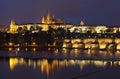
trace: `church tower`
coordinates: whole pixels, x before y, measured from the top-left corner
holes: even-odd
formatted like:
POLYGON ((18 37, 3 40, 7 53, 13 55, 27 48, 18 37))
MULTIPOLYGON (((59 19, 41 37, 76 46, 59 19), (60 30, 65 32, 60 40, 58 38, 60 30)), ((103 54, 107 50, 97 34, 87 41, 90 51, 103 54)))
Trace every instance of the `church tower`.
POLYGON ((48 24, 50 24, 52 19, 51 20, 50 12, 48 12, 48 14, 46 18, 47 25, 48 24))
POLYGON ((15 25, 15 21, 11 20, 10 27, 10 33, 17 33, 17 28, 18 30, 16 23, 15 25))
POLYGON ((52 22, 52 18, 49 11, 46 17, 43 16, 42 19, 42 23, 47 24, 51 24, 52 22))

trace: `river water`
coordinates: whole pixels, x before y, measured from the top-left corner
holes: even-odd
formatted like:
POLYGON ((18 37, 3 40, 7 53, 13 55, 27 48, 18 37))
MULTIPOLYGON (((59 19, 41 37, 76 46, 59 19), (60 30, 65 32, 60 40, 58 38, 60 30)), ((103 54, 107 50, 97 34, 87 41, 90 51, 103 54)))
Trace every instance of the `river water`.
POLYGON ((0 79, 120 79, 119 72, 120 74, 120 66, 119 55, 119 51, 115 51, 117 52, 114 54, 109 51, 99 50, 86 50, 70 49, 64 50, 66 49, 57 49, 39 50, 35 48, 27 49, 13 48, 15 49, 9 48, 7 49, 1 49, 0 52, 0 79))

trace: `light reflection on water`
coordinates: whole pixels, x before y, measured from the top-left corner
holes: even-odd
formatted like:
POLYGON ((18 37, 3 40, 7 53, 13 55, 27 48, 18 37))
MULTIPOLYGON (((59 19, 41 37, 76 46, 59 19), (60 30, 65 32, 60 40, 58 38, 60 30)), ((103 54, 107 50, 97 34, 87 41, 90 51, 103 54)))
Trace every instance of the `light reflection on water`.
POLYGON ((13 48, 9 50, 9 48, 8 47, 7 51, 0 51, 0 57, 1 55, 0 64, 0 73, 2 73, 6 74, 10 74, 7 76, 9 77, 5 76, 1 77, 1 74, 0 75, 1 78, 4 79, 9 79, 7 78, 15 79, 53 79, 61 79, 61 78, 61 76, 65 78, 62 78, 63 79, 70 79, 70 78, 80 74, 87 73, 93 71, 100 70, 98 69, 103 69, 103 70, 109 67, 115 67, 115 68, 120 66, 120 61, 117 61, 110 59, 113 58, 113 57, 119 60, 120 55, 120 51, 116 51, 114 54, 110 51, 104 50, 95 50, 87 49, 89 50, 71 49, 58 49, 40 50, 40 51, 36 48, 23 48, 25 49, 17 48, 13 48), (24 75, 29 77, 24 77, 24 75), (1 57, 4 56, 5 58, 1 57), (33 75, 28 75, 31 74, 33 75), (20 75, 22 76, 17 76, 20 75), (91 59, 92 58, 94 59, 91 59), (5 60, 7 61, 4 61, 5 60))
POLYGON ((84 70, 85 67, 91 65, 96 67, 100 67, 113 66, 120 66, 120 61, 110 61, 96 60, 71 60, 63 59, 65 60, 60 60, 54 59, 56 60, 42 59, 36 59, 38 60, 34 59, 30 59, 18 58, 9 58, 9 67, 11 71, 15 69, 17 66, 25 66, 32 67, 34 69, 39 68, 39 69, 42 73, 43 74, 49 75, 49 73, 54 72, 56 70, 61 70, 68 67, 73 66, 79 66, 79 67, 81 71, 84 70))

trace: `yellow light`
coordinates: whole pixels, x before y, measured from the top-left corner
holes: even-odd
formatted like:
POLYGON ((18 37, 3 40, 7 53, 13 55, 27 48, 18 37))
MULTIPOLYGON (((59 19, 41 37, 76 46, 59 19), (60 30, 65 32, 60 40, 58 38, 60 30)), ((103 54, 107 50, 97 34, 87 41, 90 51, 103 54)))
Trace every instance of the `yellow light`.
POLYGON ((85 44, 85 48, 91 48, 91 44, 85 44))
POLYGON ((9 60, 9 64, 10 70, 13 70, 17 64, 18 62, 17 58, 10 58, 9 60))
POLYGON ((33 51, 36 52, 36 48, 33 48, 33 51))
POLYGON ((51 65, 51 67, 54 71, 54 69, 60 67, 58 66, 59 62, 58 60, 54 60, 51 65))
POLYGON ((116 40, 115 38, 115 43, 119 44, 120 43, 120 39, 118 37, 116 40))
POLYGON ((73 44, 72 47, 74 48, 78 48, 78 44, 73 44))
POLYGON ((94 61, 94 64, 99 67, 104 67, 107 63, 108 62, 100 61, 94 61))
POLYGON ((103 43, 99 44, 100 49, 105 49, 107 44, 106 43, 103 43))
POLYGON ((14 49, 12 48, 8 48, 9 51, 12 51, 14 49))
POLYGON ((117 44, 117 49, 120 49, 120 44, 117 44))
POLYGON ((32 45, 35 46, 36 44, 36 42, 33 42, 32 45))
POLYGON ((13 43, 11 42, 8 43, 9 46, 13 46, 13 43))
POLYGON ((67 47, 67 46, 64 42, 62 47, 64 48, 65 47, 67 47))
POLYGON ((42 73, 46 73, 48 76, 51 69, 50 66, 48 62, 49 61, 45 59, 45 61, 44 59, 41 63, 41 69, 42 73))

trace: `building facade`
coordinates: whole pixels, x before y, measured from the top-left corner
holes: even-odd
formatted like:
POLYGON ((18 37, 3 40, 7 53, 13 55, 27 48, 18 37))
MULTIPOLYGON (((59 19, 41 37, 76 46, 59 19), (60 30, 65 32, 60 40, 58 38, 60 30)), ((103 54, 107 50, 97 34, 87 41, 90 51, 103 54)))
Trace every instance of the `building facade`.
POLYGON ((63 19, 57 18, 59 19, 54 18, 54 16, 51 16, 49 12, 48 14, 45 18, 45 16, 42 17, 41 23, 32 23, 20 24, 16 24, 15 21, 12 20, 10 24, 10 28, 9 33, 18 33, 18 30, 22 29, 20 30, 24 31, 27 30, 31 30, 33 32, 38 32, 40 30, 44 31, 48 31, 49 27, 53 27, 51 28, 56 29, 60 27, 63 28, 70 27, 74 26, 68 23, 65 23, 61 20, 63 19))
POLYGON ((103 25, 89 26, 85 25, 83 21, 80 22, 80 25, 75 25, 67 23, 65 23, 61 20, 63 19, 57 18, 57 19, 53 16, 49 15, 51 14, 49 12, 47 16, 43 16, 41 20, 41 23, 32 23, 20 24, 14 23, 16 22, 12 20, 10 24, 10 28, 9 33, 17 33, 22 31, 23 32, 27 30, 28 31, 32 31, 33 33, 35 32, 39 32, 40 30, 43 31, 48 31, 50 26, 51 27, 54 29, 61 28, 62 28, 66 30, 69 30, 72 34, 73 32, 76 33, 115 33, 120 32, 120 27, 116 26, 108 27, 110 26, 103 25))

